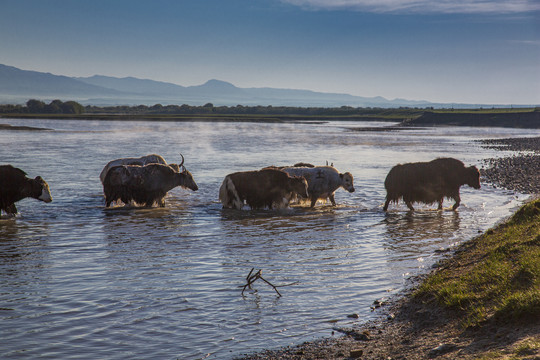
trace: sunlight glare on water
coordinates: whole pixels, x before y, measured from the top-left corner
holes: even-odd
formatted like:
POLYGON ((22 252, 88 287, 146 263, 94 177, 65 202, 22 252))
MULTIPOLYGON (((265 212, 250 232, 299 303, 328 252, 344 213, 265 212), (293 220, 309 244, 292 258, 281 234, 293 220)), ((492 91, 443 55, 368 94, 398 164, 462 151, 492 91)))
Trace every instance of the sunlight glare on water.
POLYGON ((3 164, 11 164, 26 171, 31 178, 40 175, 49 183, 54 201, 47 204, 29 198, 19 202, 17 218, 0 218, 0 354, 2 358, 34 357, 67 358, 76 357, 122 359, 129 357, 143 358, 222 359, 330 335, 332 327, 362 322, 375 316, 369 309, 374 300, 394 294, 406 285, 408 277, 427 270, 439 257, 437 250, 449 248, 482 232, 509 215, 526 197, 483 184, 480 190, 462 187, 462 204, 457 211, 435 211, 429 206, 418 206, 419 211, 410 214, 403 204, 392 205, 387 215, 382 210, 385 194, 383 179, 396 163, 430 160, 444 155, 459 158, 468 165, 482 166, 482 159, 505 154, 482 148, 472 139, 540 135, 531 130, 466 128, 435 128, 400 131, 368 132, 350 130, 361 126, 383 126, 388 124, 340 122, 322 123, 139 122, 34 120, 6 120, 9 124, 53 128, 47 132, 24 131, 0 132, 0 156, 3 164), (227 173, 305 162, 321 165, 332 162, 339 171, 353 173, 356 192, 336 191, 337 208, 320 204, 314 209, 298 207, 277 211, 222 210, 218 198, 218 188, 227 173), (165 208, 105 208, 99 173, 109 160, 158 153, 171 163, 180 162, 180 152, 199 187, 198 192, 177 188, 168 193, 165 208), (250 268, 262 269, 264 278, 281 287, 279 298, 271 287, 259 281, 240 295, 250 268), (359 320, 346 317, 357 312, 359 320))

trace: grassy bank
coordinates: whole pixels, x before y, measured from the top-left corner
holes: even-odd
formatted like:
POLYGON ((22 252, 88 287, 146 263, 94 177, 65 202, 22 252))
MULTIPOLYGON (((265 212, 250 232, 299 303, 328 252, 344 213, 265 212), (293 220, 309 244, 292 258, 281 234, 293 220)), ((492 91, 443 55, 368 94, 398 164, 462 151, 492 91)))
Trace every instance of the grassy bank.
POLYGON ((540 320, 540 199, 524 205, 509 221, 491 230, 464 245, 453 258, 445 262, 444 266, 427 279, 419 288, 415 295, 419 297, 428 297, 436 299, 443 307, 456 310, 461 313, 464 327, 477 326, 490 319, 498 319, 506 321, 526 321, 532 319, 540 320))
MULTIPOLYGON (((540 322, 540 199, 536 199, 521 208, 506 222, 461 246, 453 257, 442 262, 441 267, 427 278, 413 294, 416 299, 427 303, 432 302, 458 319, 458 326, 465 332, 481 332, 488 328, 522 328, 530 326, 537 326, 540 322)), ((512 347, 518 352, 526 348, 529 353, 537 355, 540 351, 540 334, 534 333, 522 345, 512 347)), ((502 350, 496 351, 487 351, 483 357, 492 359, 505 358, 508 354, 502 350)))

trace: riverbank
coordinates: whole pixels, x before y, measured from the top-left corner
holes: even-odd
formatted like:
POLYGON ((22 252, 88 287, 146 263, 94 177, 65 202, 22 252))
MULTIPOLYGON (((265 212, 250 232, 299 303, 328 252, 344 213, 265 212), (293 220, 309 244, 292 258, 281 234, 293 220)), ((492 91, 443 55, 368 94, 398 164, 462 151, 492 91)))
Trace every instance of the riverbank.
POLYGON ((10 131, 8 130, 19 131, 49 131, 52 129, 35 127, 25 126, 13 126, 9 124, 0 124, 0 131, 3 130, 10 131))
POLYGON ((540 194, 540 137, 532 137, 530 138, 513 138, 501 139, 481 140, 482 145, 488 147, 503 150, 509 150, 518 152, 519 153, 511 157, 486 159, 485 161, 487 168, 481 170, 482 176, 484 180, 492 183, 496 186, 516 191, 527 194, 540 194))
POLYGON ((536 110, 529 112, 518 111, 510 112, 501 112, 491 111, 485 112, 443 111, 434 112, 428 111, 419 116, 419 117, 404 121, 402 125, 411 126, 461 126, 484 127, 501 127, 524 128, 540 128, 540 111, 536 110))
MULTIPOLYGON (((526 204, 509 220, 458 247, 453 253, 436 265, 431 273, 415 280, 416 286, 405 291, 383 308, 380 319, 350 329, 336 329, 336 337, 306 343, 295 346, 246 355, 242 359, 260 360, 281 359, 414 359, 523 359, 531 360, 540 358, 540 286, 540 199, 536 199, 526 204)), ((511 158, 491 159, 485 161, 490 167, 482 170, 483 181, 511 189, 540 195, 540 171, 528 171, 529 167, 539 165, 540 138, 524 139, 483 140, 483 146, 502 146, 506 149, 533 152, 528 154, 519 154, 511 158)))
MULTIPOLYGON (((105 107, 87 106, 82 109, 66 112, 42 111, 48 107, 43 103, 43 108, 36 109, 17 105, 0 105, 0 118, 74 120, 140 121, 207 122, 274 122, 278 123, 346 121, 362 122, 377 121, 398 123, 396 130, 429 126, 476 126, 495 127, 540 128, 540 108, 445 109, 399 108, 355 108, 351 107, 329 108, 320 108, 244 106, 239 105, 234 107, 220 106, 215 108, 211 103, 204 106, 174 105, 163 106, 158 104, 154 106, 115 106, 105 107)), ((377 128, 378 131, 391 129, 377 128)), ((358 132, 366 129, 357 129, 358 132)))

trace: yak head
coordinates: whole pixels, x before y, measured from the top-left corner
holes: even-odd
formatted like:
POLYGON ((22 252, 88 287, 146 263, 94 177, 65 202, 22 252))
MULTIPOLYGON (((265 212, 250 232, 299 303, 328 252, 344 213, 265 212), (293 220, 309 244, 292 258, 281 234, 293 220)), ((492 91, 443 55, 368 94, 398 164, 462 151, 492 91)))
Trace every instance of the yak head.
POLYGON ((478 169, 474 166, 472 166, 467 168, 466 175, 466 183, 467 185, 476 189, 480 189, 481 185, 480 184, 480 173, 478 169))
POLYGON ((192 174, 187 170, 183 164, 185 159, 181 153, 182 160, 180 164, 179 165, 173 164, 169 165, 169 166, 173 165, 178 168, 177 172, 178 172, 181 178, 181 186, 185 188, 188 188, 194 191, 198 191, 198 187, 193 178, 192 174))
POLYGON ((185 188, 188 188, 194 191, 198 191, 198 187, 194 180, 192 175, 188 170, 184 168, 184 170, 180 175, 182 178, 182 182, 181 186, 185 188))
POLYGON ((290 185, 290 191, 296 194, 301 197, 306 198, 308 197, 308 184, 305 178, 300 176, 292 176, 289 181, 290 185))
POLYGON ((35 198, 44 202, 48 203, 52 201, 52 195, 51 195, 48 183, 39 176, 37 176, 32 182, 33 193, 35 198))
POLYGON ((345 172, 347 173, 340 174, 341 184, 342 187, 346 190, 352 193, 353 192, 355 191, 353 183, 353 175, 349 172, 345 172))

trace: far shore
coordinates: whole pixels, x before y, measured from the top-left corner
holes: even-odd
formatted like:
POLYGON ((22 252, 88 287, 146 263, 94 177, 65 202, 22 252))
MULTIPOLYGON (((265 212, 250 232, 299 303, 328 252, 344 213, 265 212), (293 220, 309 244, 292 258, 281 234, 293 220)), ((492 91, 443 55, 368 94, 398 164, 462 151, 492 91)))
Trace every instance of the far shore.
MULTIPOLYGON (((103 108, 87 107, 87 111, 77 114, 51 113, 34 113, 22 111, 9 113, 0 113, 0 118, 7 119, 40 119, 110 121, 142 121, 205 122, 266 122, 270 123, 313 122, 318 123, 336 121, 367 122, 376 121, 393 123, 385 131, 404 129, 412 127, 445 126, 511 127, 518 128, 540 128, 540 108, 453 109, 381 108, 354 108, 350 107, 334 108, 301 108, 245 107, 191 107, 189 111, 183 112, 166 112, 154 110, 150 107, 134 106, 130 107, 107 107, 103 108)), ((364 128, 356 131, 366 131, 364 128)))

